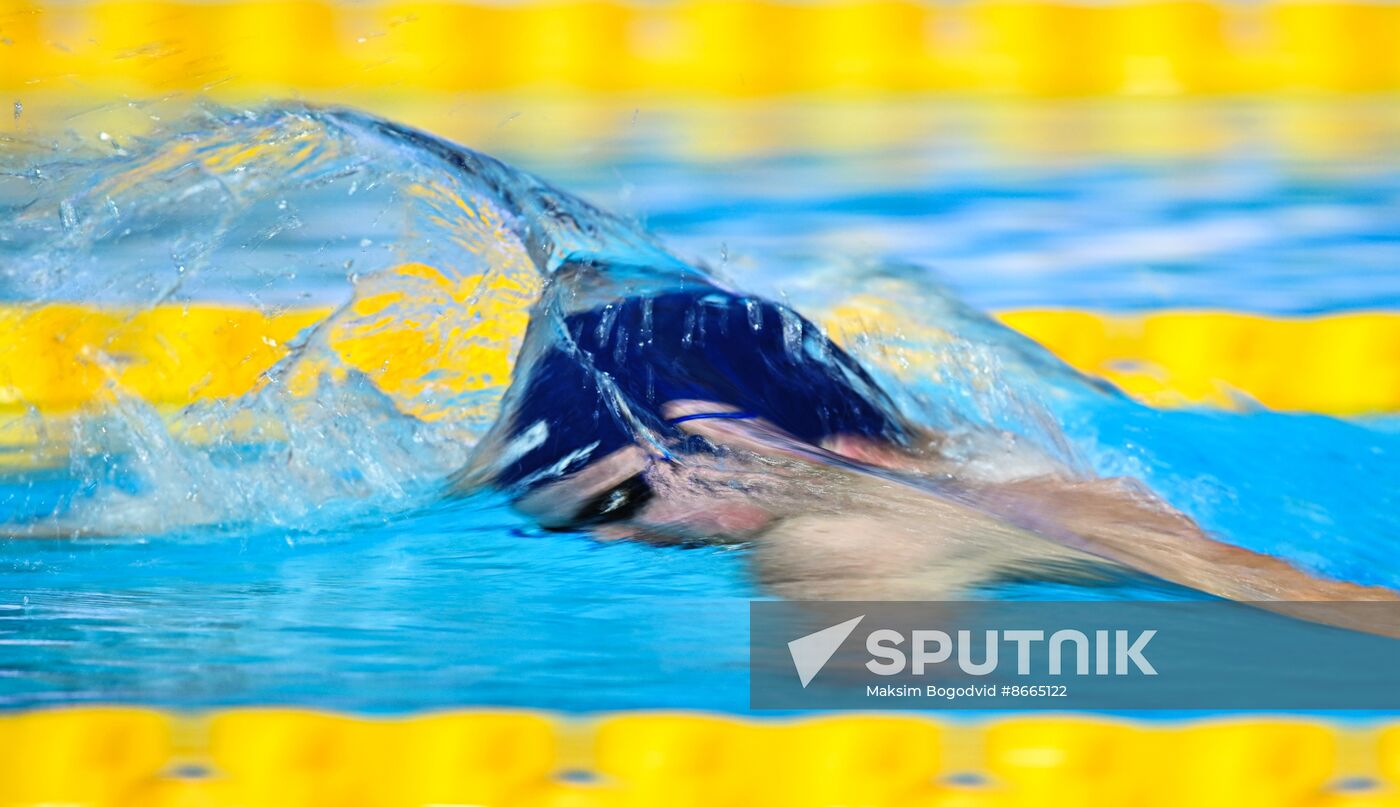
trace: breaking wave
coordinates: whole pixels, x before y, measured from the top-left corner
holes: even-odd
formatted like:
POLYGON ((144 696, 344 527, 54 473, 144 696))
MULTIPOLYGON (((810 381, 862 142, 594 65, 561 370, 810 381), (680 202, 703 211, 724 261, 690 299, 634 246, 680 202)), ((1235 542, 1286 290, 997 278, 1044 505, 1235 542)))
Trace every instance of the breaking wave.
MULTIPOLYGON (((73 353, 72 378, 49 386, 82 386, 85 397, 64 403, 12 385, 5 409, 8 465, 25 473, 56 468, 61 495, 11 485, 7 519, 14 534, 143 536, 259 523, 314 530, 361 511, 420 507, 436 499, 495 419, 529 318, 561 315, 539 301, 562 263, 586 258, 612 263, 620 288, 691 276, 783 300, 823 325, 878 376, 907 418, 945 430, 966 463, 1034 468, 1039 458, 1081 464, 1051 411, 1061 399, 1108 393, 953 297, 920 267, 856 262, 823 255, 776 287, 759 266, 724 277, 673 254, 635 225, 486 155, 353 111, 280 106, 251 113, 206 109, 147 137, 96 152, 68 144, 17 149, 4 169, 17 189, 0 196, 0 296, 22 319, 49 316, 64 306, 86 306, 64 326, 19 328, 6 366, 90 324, 83 311, 103 309, 106 330, 73 353), (165 364, 151 359, 152 324, 163 315, 168 329, 212 319, 215 330, 282 323, 286 339, 261 334, 252 347, 197 346, 192 349, 244 384, 208 377, 183 378, 191 358, 173 347, 165 364), (173 388, 180 394, 163 399, 148 390, 173 388)), ((550 298, 584 304, 590 289, 554 288, 550 298)))

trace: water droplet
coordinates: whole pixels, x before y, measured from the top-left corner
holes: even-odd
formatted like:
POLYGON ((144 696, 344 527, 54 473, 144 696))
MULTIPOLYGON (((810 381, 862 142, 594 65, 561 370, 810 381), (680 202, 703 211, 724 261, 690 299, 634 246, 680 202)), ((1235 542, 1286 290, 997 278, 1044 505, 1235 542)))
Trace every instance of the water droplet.
POLYGON ((639 345, 646 345, 651 343, 653 339, 653 330, 654 302, 652 298, 645 298, 642 304, 642 316, 639 329, 638 340, 639 345))
POLYGON ((609 340, 610 333, 616 320, 618 312, 617 308, 610 304, 605 306, 595 328, 595 338, 600 345, 606 345, 609 340))
POLYGON ((783 338, 785 349, 789 357, 795 362, 799 359, 801 353, 803 334, 802 320, 793 312, 783 306, 778 306, 782 326, 783 338))
POLYGON ((685 347, 690 347, 694 340, 694 332, 696 321, 695 311, 692 309, 686 312, 684 320, 682 343, 685 347))
POLYGON ((60 220, 62 225, 65 230, 71 230, 77 226, 77 216, 74 208, 71 202, 67 200, 63 200, 59 206, 60 220))
POLYGON ((626 353, 629 339, 629 331, 624 327, 619 327, 616 331, 617 337, 614 341, 613 359, 616 364, 622 364, 626 357, 626 353))

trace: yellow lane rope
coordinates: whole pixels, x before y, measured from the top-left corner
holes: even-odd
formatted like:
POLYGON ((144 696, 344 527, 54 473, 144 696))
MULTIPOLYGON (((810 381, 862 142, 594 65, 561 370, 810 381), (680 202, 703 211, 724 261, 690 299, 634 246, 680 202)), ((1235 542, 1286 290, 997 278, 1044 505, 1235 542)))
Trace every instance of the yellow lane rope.
POLYGON ((1305 807, 1400 804, 1393 789, 1338 788, 1334 783, 1366 776, 1394 783, 1400 776, 1400 726, 1343 727, 1316 720, 1252 718, 1149 724, 1070 716, 1027 716, 955 724, 917 716, 847 715, 776 721, 684 713, 632 713, 581 719, 524 711, 466 711, 384 719, 275 708, 230 710, 206 715, 182 715, 127 707, 87 707, 0 715, 0 806, 48 804, 159 807, 178 805, 285 807, 453 804, 582 807, 869 805, 873 807, 1119 805, 1218 807, 1305 807), (967 785, 969 773, 986 781, 967 785))
POLYGON ((1400 315, 1392 312, 1360 312, 1314 317, 1287 318, 1215 311, 1169 311, 1138 315, 1113 315, 1071 310, 1008 311, 998 315, 1002 322, 1041 343, 1078 370, 1110 380, 1135 397, 1157 406, 1204 405, 1235 408, 1243 395, 1268 408, 1345 415, 1400 411, 1400 315))
POLYGON ((1396 3, 1317 0, 1223 3, 1200 0, 1133 0, 1113 3, 1018 0, 924 3, 907 0, 828 0, 824 2, 761 0, 683 0, 653 4, 612 0, 538 0, 516 3, 417 1, 339 4, 318 0, 44 2, 40 0, 0 0, 0 88, 155 93, 216 87, 223 91, 312 90, 336 87, 464 91, 545 88, 595 92, 650 91, 751 96, 776 92, 950 90, 1029 95, 1148 94, 1292 91, 1352 92, 1400 89, 1400 7, 1396 3))
MULTIPOLYGON (((1265 407, 1282 410, 1347 415, 1400 411, 1400 312, 1363 312, 1296 318, 1225 312, 1175 311, 1117 315, 1075 310, 1023 310, 998 313, 1000 321, 1038 342, 1078 370, 1110 380, 1138 399, 1156 406, 1265 407)), ((103 406, 120 394, 167 407, 236 396, 254 388, 270 368, 287 354, 287 342, 328 315, 327 308, 270 312, 216 305, 165 305, 133 312, 75 304, 0 307, 0 329, 8 335, 0 349, 0 411, 12 414, 5 443, 31 442, 15 432, 17 419, 29 425, 19 431, 31 433, 36 420, 103 406)), ((465 315, 469 325, 400 321, 378 315, 393 301, 376 296, 360 302, 324 334, 338 366, 362 372, 414 414, 431 415, 402 402, 417 400, 430 382, 453 394, 502 387, 509 382, 511 360, 527 318, 528 295, 478 303, 482 311, 465 315)), ((895 322, 871 322, 865 308, 838 306, 826 320, 839 340, 847 332, 901 327, 895 322)), ((427 267, 407 265, 399 271, 435 277, 427 267)))

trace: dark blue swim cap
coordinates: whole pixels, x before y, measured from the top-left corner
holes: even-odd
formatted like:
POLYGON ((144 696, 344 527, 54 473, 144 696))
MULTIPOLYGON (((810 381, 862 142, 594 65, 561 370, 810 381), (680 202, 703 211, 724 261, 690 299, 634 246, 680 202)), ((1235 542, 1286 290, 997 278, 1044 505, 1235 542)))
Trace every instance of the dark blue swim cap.
POLYGON ((626 298, 566 317, 558 339, 516 372, 523 389, 510 396, 509 436, 497 461, 496 484, 526 489, 580 468, 639 439, 640 428, 665 441, 680 437, 679 429, 661 419, 660 408, 668 401, 688 398, 720 402, 763 418, 804 441, 815 443, 837 433, 901 442, 905 434, 891 400, 856 361, 802 316, 779 304, 708 287, 626 298))

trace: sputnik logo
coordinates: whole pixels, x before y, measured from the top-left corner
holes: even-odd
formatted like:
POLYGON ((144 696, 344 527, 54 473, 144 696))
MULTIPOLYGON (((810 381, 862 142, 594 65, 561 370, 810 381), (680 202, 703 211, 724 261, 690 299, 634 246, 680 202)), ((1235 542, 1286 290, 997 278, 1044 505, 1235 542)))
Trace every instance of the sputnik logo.
POLYGON ((809 634, 789 642, 788 647, 802 687, 805 689, 865 617, 863 615, 809 634))

